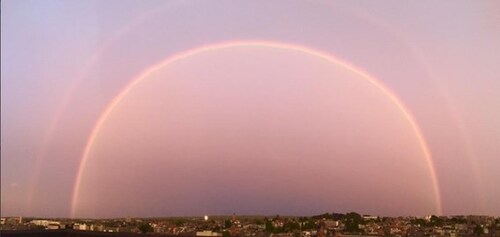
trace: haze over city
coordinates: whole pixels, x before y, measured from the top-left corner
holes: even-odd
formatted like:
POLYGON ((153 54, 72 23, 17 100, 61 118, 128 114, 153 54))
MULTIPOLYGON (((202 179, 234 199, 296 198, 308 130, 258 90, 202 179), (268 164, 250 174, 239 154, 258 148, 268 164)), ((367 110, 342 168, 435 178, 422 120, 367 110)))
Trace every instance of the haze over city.
POLYGON ((312 215, 328 212, 357 212, 376 215, 396 216, 419 215, 500 215, 500 95, 500 4, 496 1, 420 1, 412 2, 367 1, 1 1, 1 216, 75 217, 84 218, 231 215, 312 215))

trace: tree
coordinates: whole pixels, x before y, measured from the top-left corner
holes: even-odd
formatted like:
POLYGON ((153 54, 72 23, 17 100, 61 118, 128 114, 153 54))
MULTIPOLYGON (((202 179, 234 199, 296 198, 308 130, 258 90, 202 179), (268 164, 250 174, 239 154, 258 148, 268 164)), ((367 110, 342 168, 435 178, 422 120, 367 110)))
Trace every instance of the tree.
POLYGON ((421 227, 425 227, 427 224, 425 220, 421 218, 418 218, 413 221, 414 224, 419 226, 421 227))
POLYGON ((212 229, 213 232, 220 232, 221 229, 219 225, 215 225, 212 229))
POLYGON ((357 233, 360 232, 359 225, 359 224, 363 224, 363 220, 360 214, 353 212, 349 213, 347 213, 344 218, 345 226, 345 231, 353 233, 357 233))
POLYGON ((333 220, 337 220, 335 221, 342 220, 345 216, 345 214, 337 213, 332 213, 332 215, 331 215, 333 220))
POLYGON ((307 220, 302 227, 302 229, 306 230, 311 229, 317 229, 317 226, 314 220, 307 220))
POLYGON ((333 219, 333 216, 328 213, 324 213, 324 214, 313 216, 311 217, 314 219, 333 219))
POLYGON ((174 224, 178 227, 179 227, 185 224, 185 221, 182 219, 178 219, 174 221, 174 224))
POLYGON ((275 229, 273 224, 272 221, 268 220, 266 220, 265 225, 265 231, 269 233, 274 233, 275 229))
POLYGON ((474 234, 478 236, 482 235, 483 233, 484 235, 484 231, 482 227, 480 226, 482 225, 476 225, 476 227, 474 229, 474 234))
POLYGON ((138 229, 143 233, 153 232, 153 227, 148 223, 144 223, 140 225, 139 225, 138 229))
POLYGON ((232 227, 232 223, 231 220, 225 220, 224 225, 226 229, 228 229, 232 227))
POLYGON ((432 215, 430 219, 430 224, 433 226, 442 226, 443 222, 442 219, 441 219, 438 217, 434 215, 432 215))
POLYGON ((287 221, 286 223, 285 221, 284 227, 284 231, 286 232, 290 232, 294 230, 299 230, 300 228, 300 226, 298 222, 292 221, 287 221))

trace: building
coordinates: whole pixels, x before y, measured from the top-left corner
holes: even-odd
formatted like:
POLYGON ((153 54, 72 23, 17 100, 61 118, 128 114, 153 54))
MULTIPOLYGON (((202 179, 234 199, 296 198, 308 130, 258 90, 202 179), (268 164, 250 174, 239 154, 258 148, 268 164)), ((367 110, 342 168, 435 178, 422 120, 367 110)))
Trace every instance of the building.
POLYGON ((206 231, 196 232, 196 236, 208 237, 221 236, 222 236, 222 233, 215 232, 207 230, 206 231))

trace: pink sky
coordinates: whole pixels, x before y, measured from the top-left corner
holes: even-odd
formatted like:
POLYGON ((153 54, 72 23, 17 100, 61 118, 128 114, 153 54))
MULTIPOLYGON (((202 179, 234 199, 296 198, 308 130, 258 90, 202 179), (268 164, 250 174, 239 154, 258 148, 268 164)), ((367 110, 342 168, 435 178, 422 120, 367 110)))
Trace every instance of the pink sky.
POLYGON ((499 167, 500 127, 499 70, 500 54, 499 5, 494 2, 420 2, 416 3, 326 2, 263 2, 257 3, 224 1, 217 5, 202 1, 106 1, 48 2, 26 1, 2 1, 2 42, 1 215, 70 216, 76 177, 86 143, 101 114, 122 89, 148 67, 177 53, 205 45, 237 40, 261 40, 305 46, 335 56, 369 73, 393 92, 407 108, 420 128, 433 158, 441 200, 435 198, 432 175, 414 130, 400 109, 384 93, 351 71, 312 55, 290 50, 261 47, 237 47, 198 54, 159 69, 127 93, 103 123, 90 150, 86 167, 83 171, 75 216, 95 217, 224 214, 284 214, 305 215, 336 211, 388 215, 424 215, 437 213, 437 203, 442 202, 443 214, 500 214, 499 167))

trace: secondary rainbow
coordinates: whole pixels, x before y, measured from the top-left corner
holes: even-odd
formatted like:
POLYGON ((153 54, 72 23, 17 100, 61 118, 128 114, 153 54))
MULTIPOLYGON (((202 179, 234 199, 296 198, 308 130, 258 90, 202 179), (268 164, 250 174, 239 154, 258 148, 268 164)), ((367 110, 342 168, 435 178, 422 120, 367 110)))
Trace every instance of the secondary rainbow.
POLYGON ((410 125, 416 136, 424 155, 425 160, 431 175, 436 204, 437 214, 441 214, 442 212, 440 191, 436 173, 432 159, 431 152, 417 123, 410 111, 398 97, 393 92, 374 77, 351 64, 328 53, 304 46, 293 44, 269 41, 232 41, 213 44, 205 45, 188 50, 175 54, 160 62, 146 69, 133 79, 113 98, 100 115, 90 134, 82 155, 76 176, 72 198, 71 215, 74 217, 76 211, 82 178, 83 173, 95 140, 98 135, 101 128, 114 109, 131 90, 137 85, 142 82, 151 74, 160 69, 178 61, 194 56, 201 53, 236 47, 263 47, 287 50, 296 51, 320 58, 336 65, 344 68, 362 78, 382 92, 398 109, 403 115, 410 125))

